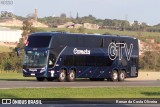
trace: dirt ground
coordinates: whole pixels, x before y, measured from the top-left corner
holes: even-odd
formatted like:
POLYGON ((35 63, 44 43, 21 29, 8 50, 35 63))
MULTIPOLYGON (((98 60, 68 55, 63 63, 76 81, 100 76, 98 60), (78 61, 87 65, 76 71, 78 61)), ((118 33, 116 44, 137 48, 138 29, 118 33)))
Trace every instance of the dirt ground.
POLYGON ((9 44, 1 42, 0 41, 0 46, 4 46, 11 47, 16 47, 17 45, 18 44, 9 43, 11 44, 7 43, 9 44))
POLYGON ((126 80, 160 80, 160 72, 139 72, 139 76, 136 78, 129 78, 126 80))

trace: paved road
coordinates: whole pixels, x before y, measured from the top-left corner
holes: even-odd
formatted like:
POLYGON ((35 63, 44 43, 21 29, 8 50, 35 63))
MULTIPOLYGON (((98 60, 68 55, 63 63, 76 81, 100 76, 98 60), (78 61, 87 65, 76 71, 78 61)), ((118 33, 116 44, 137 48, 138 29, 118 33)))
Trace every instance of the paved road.
POLYGON ((126 80, 123 82, 117 82, 101 81, 96 81, 82 80, 78 80, 74 82, 58 82, 54 81, 52 82, 45 81, 43 82, 39 82, 35 80, 31 81, 32 80, 28 81, 8 81, 4 80, 6 81, 0 81, 0 87, 1 89, 14 88, 39 88, 56 87, 119 87, 123 86, 128 87, 134 87, 138 86, 139 87, 143 86, 143 87, 147 86, 154 87, 160 87, 160 80, 145 80, 141 81, 135 80, 126 80))

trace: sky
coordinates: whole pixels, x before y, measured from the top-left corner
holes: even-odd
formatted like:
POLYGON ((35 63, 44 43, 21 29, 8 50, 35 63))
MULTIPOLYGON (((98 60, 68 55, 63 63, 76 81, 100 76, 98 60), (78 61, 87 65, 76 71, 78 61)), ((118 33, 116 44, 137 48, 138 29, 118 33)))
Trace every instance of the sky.
MULTIPOLYGON (((34 13, 34 9, 37 8, 38 10, 38 17, 53 16, 59 16, 61 13, 65 13, 69 18, 69 16, 76 17, 77 11, 79 15, 79 17, 87 16, 90 14, 97 18, 102 19, 114 19, 127 20, 131 22, 135 20, 139 21, 140 22, 144 22, 150 25, 155 25, 160 23, 160 0, 10 0, 14 2, 13 3, 10 8, 7 4, 2 6, 2 3, 0 9, 11 8, 12 9, 14 14, 22 16, 26 16, 29 14, 34 13)), ((4 1, 2 0, 0 0, 0 1, 4 1)))

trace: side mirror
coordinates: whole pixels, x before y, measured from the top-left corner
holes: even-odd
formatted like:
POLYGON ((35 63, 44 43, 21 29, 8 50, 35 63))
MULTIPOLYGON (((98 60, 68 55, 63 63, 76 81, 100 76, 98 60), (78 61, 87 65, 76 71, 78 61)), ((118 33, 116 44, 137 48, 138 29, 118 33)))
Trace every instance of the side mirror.
POLYGON ((21 51, 21 49, 20 48, 16 48, 17 55, 19 58, 21 51))

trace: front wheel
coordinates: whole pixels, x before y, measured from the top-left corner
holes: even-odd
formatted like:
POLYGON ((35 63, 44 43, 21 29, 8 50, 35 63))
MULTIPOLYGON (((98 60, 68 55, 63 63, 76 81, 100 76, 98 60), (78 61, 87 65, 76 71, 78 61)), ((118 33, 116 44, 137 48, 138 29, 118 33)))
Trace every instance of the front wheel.
POLYGON ((65 70, 61 70, 59 76, 58 81, 60 82, 64 82, 66 79, 66 71, 65 70))
POLYGON ((111 79, 113 82, 118 80, 118 73, 115 69, 112 73, 111 79))
POLYGON ((37 81, 44 81, 46 79, 43 77, 36 77, 37 81))
POLYGON ((71 70, 67 76, 67 81, 71 82, 75 81, 76 77, 75 71, 73 70, 71 70))

